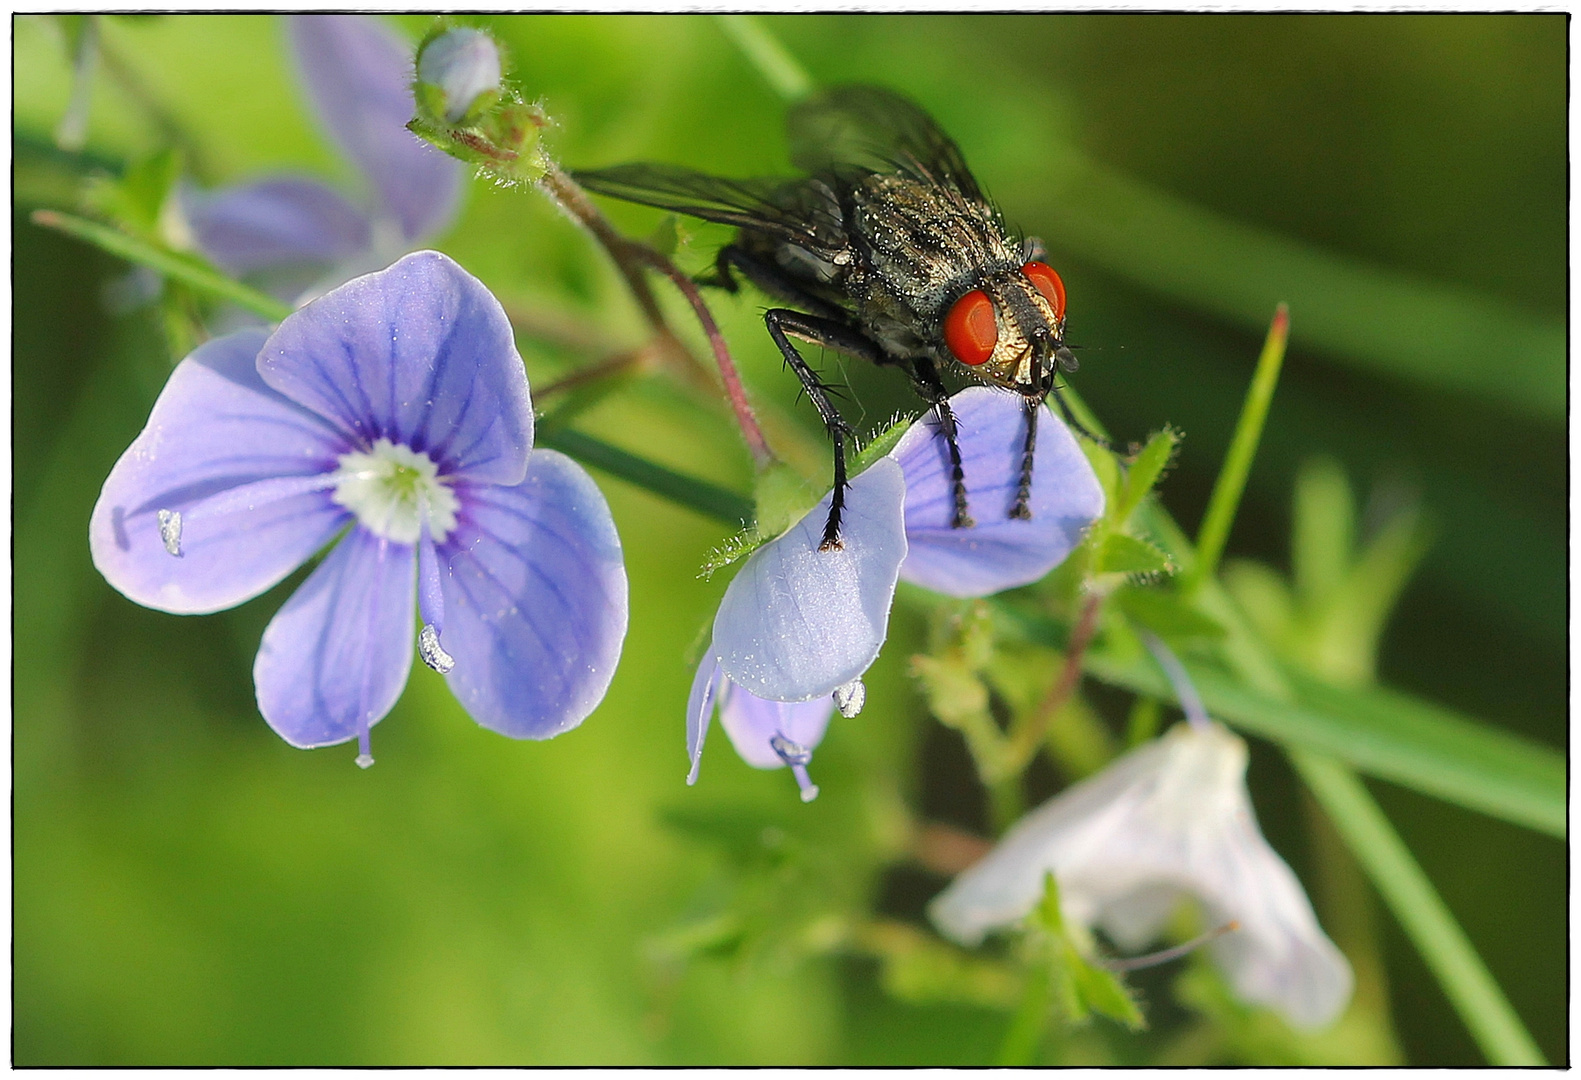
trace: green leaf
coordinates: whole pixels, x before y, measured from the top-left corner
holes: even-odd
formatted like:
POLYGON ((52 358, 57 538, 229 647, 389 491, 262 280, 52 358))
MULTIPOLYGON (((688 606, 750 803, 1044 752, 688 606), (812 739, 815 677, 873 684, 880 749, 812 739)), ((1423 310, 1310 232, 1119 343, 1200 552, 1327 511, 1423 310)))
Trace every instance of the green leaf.
POLYGON ((1096 1013, 1118 1022, 1132 1030, 1140 1030, 1146 1027, 1146 1021, 1140 1009, 1115 973, 1091 963, 1081 957, 1072 948, 1068 958, 1076 993, 1087 1008, 1096 1013))
POLYGON ((1351 564, 1354 541, 1354 497, 1343 467, 1330 457, 1318 457, 1303 462, 1296 478, 1291 546, 1294 583, 1298 596, 1308 608, 1324 603, 1343 581, 1351 564))
POLYGON ((182 164, 179 151, 168 149, 134 163, 118 179, 98 178, 89 187, 84 200, 96 212, 140 233, 152 235, 156 232, 163 208, 180 175, 182 164))
POLYGON ((1171 427, 1166 427, 1151 436, 1132 462, 1126 474, 1122 497, 1112 516, 1114 521, 1123 524, 1133 511, 1158 483, 1171 463, 1181 440, 1181 435, 1171 427))
MULTIPOLYGON (((1566 834, 1566 762, 1560 753, 1531 741, 1381 686, 1344 690, 1292 672, 1288 676, 1297 693, 1297 701, 1288 704, 1251 690, 1221 671, 1187 661, 1187 669, 1212 715, 1251 733, 1279 742, 1328 754, 1368 774, 1563 839, 1566 834)), ((1121 657, 1095 650, 1088 653, 1086 671, 1103 682, 1172 701, 1174 694, 1158 667, 1142 655, 1121 657)))
POLYGON ((1104 538, 1097 560, 1096 571, 1102 573, 1151 574, 1172 572, 1175 564, 1164 551, 1149 542, 1121 533, 1113 532, 1104 538))
POLYGON ((1170 589, 1124 585, 1112 593, 1112 601, 1129 617, 1164 638, 1173 640, 1194 639, 1220 640, 1227 632, 1224 626, 1170 589))

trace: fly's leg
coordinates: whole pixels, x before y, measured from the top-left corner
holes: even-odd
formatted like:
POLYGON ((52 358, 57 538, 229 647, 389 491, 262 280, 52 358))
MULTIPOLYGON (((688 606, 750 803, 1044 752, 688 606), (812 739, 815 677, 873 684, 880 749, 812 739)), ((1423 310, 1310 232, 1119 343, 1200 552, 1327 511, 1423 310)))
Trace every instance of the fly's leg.
MULTIPOLYGON (((731 270, 737 270, 759 289, 782 302, 802 308, 821 319, 846 327, 850 316, 844 310, 811 292, 802 281, 739 244, 733 243, 721 248, 716 258, 715 280, 709 284, 718 284, 732 292, 738 289, 731 270)), ((863 351, 850 354, 882 363, 875 355, 879 352, 871 343, 858 335, 863 351)), ((833 346, 848 352, 843 346, 833 346)))
POLYGON ((769 309, 764 316, 767 328, 787 363, 795 373, 824 423, 834 447, 833 490, 830 509, 819 550, 824 551, 841 549, 840 525, 847 483, 844 439, 853 432, 832 403, 828 388, 790 342, 788 335, 802 340, 863 357, 873 346, 846 325, 787 309, 769 309))
POLYGON ((1040 401, 1033 397, 1026 397, 1023 402, 1026 421, 1026 432, 1017 493, 1009 514, 1011 518, 1031 520, 1033 515, 1029 504, 1031 492, 1040 401))
POLYGON ((932 360, 924 357, 913 361, 912 368, 914 379, 937 413, 940 423, 940 430, 945 439, 951 466, 951 478, 954 510, 952 528, 969 528, 976 525, 969 512, 956 420, 949 402, 949 396, 940 379, 932 360))

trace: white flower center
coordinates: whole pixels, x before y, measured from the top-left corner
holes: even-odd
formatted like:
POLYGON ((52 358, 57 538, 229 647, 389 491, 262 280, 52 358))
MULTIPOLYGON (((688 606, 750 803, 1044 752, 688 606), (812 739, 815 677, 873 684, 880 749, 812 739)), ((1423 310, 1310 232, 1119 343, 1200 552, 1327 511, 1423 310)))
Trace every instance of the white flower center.
POLYGON ((380 437, 368 452, 354 451, 340 456, 333 499, 356 514, 361 524, 376 535, 403 544, 417 544, 425 521, 434 542, 441 542, 455 526, 459 499, 446 480, 438 476, 438 465, 426 455, 380 437))

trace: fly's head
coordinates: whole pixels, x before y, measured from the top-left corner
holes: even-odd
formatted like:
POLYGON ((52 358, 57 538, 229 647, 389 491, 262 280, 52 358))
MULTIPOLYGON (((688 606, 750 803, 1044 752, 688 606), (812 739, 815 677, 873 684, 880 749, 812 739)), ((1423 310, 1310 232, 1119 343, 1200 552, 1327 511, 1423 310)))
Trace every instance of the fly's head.
POLYGON ((974 288, 955 299, 948 308, 943 323, 943 341, 951 356, 980 379, 1040 400, 1050 392, 1057 371, 1075 371, 1076 359, 1064 344, 1065 290, 1057 273, 1042 261, 1028 261, 1022 266, 985 275, 974 288))

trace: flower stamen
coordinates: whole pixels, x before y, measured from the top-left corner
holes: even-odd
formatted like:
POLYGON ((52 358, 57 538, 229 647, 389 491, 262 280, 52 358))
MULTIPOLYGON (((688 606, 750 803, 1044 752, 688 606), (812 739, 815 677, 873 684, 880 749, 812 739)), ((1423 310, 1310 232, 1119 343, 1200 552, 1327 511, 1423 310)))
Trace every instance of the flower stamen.
POLYGON ((820 790, 817 785, 813 784, 806 769, 812 758, 811 750, 777 733, 769 739, 772 749, 783 762, 790 767, 800 789, 802 802, 807 803, 817 798, 820 790))
POLYGON ((334 501, 355 513, 362 525, 381 538, 408 545, 418 543, 426 528, 435 542, 442 542, 455 526, 460 502, 446 478, 439 476, 437 464, 428 455, 381 437, 366 451, 353 451, 339 457, 339 469, 331 476, 335 484, 334 501))

